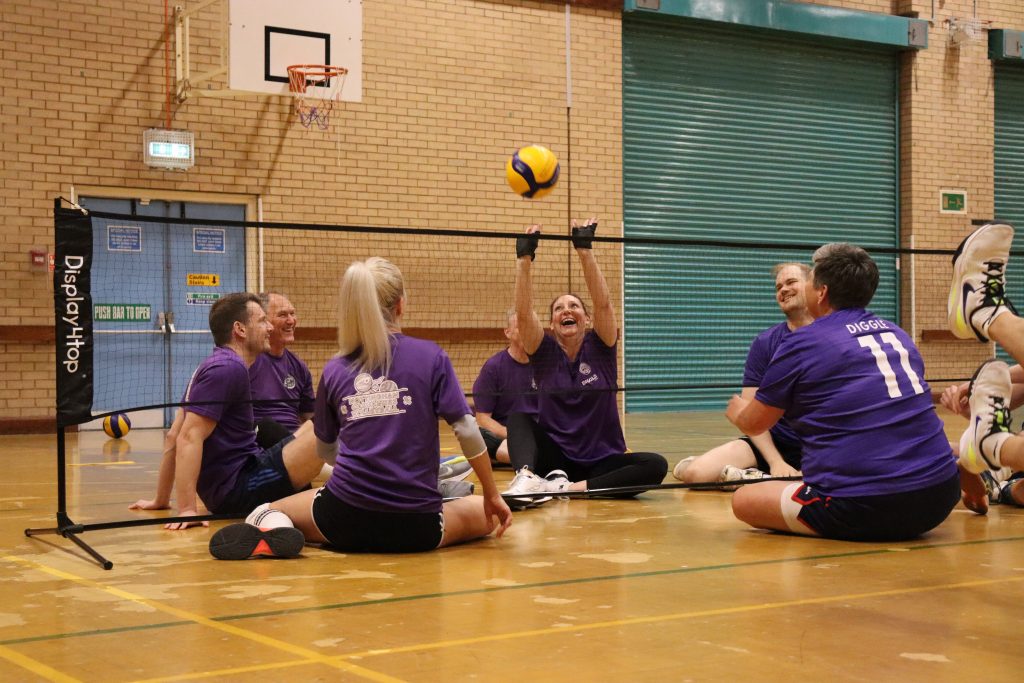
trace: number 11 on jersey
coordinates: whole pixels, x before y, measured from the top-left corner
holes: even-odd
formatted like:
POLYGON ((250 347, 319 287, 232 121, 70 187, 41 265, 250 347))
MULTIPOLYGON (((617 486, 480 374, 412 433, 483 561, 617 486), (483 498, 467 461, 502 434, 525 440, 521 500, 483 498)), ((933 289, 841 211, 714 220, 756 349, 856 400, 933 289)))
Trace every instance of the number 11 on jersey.
MULTIPOLYGON (((859 344, 870 350, 885 381, 890 398, 896 398, 902 396, 895 373, 886 354, 875 335, 866 335, 858 338, 859 344)), ((878 335, 881 341, 894 349, 899 356, 901 366, 913 389, 915 394, 923 393, 924 389, 918 376, 911 367, 908 352, 895 334, 891 332, 885 332, 878 335)))

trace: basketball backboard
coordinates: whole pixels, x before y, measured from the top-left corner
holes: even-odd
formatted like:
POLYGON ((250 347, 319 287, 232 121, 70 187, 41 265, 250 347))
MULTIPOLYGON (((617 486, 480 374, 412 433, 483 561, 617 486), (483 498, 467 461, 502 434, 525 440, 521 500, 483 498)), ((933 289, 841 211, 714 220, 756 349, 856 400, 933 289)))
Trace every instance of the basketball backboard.
POLYGON ((179 101, 198 95, 290 95, 288 66, 296 64, 322 64, 345 67, 348 71, 339 100, 360 102, 362 94, 362 0, 209 0, 188 8, 178 7, 176 14, 177 93, 179 101), (192 65, 203 62, 211 68, 195 74, 192 65), (194 49, 193 44, 206 46, 217 42, 223 43, 216 48, 194 49), (200 40, 199 31, 213 36, 213 40, 200 40))

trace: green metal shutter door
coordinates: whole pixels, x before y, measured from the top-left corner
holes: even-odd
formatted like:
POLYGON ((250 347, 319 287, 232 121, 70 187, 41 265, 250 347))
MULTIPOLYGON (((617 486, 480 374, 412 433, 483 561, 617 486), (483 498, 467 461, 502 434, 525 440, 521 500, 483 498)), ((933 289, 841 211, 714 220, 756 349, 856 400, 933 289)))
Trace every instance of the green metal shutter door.
MULTIPOLYGON (((1009 64, 997 64, 995 71, 994 170, 995 216, 1014 225, 1018 231, 1024 230, 1024 66, 1009 64)), ((1019 260, 1011 260, 1007 273, 1007 296, 1020 310, 1024 310, 1024 273, 1019 260)), ((997 345, 997 356, 1005 360, 1012 360, 1001 347, 997 345)), ((1017 238, 1015 245, 1020 244, 1017 238)))
MULTIPOLYGON (((846 240, 867 248, 897 246, 897 58, 894 53, 843 43, 805 43, 767 32, 630 14, 623 21, 624 156, 624 236, 811 244, 846 240)), ((770 267, 778 261, 810 261, 811 251, 755 248, 733 249, 627 244, 625 248, 625 336, 627 388, 655 385, 726 385, 731 388, 627 392, 627 411, 720 408, 739 387, 749 343, 759 332, 783 319, 774 301, 770 267)), ((875 255, 883 277, 871 309, 882 316, 896 321, 897 286, 894 255, 875 255)))

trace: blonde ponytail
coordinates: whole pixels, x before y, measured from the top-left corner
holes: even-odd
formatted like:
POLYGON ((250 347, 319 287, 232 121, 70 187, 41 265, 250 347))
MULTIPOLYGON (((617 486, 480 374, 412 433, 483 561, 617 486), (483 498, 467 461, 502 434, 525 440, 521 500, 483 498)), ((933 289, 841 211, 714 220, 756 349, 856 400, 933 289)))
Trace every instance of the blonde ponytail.
POLYGON ((402 275, 398 268, 384 258, 372 257, 364 261, 358 261, 351 264, 342 278, 339 299, 339 326, 338 331, 339 355, 345 356, 359 350, 356 362, 360 371, 382 370, 386 375, 391 369, 391 327, 398 327, 395 315, 398 302, 405 295, 402 275))

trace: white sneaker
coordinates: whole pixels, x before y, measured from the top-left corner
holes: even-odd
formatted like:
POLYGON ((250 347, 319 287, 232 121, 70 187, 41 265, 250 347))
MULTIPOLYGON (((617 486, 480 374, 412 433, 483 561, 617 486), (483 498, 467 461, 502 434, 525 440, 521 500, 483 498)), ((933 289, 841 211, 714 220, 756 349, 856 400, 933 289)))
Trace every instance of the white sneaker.
MULTIPOLYGON (((771 478, 770 474, 764 472, 755 467, 745 469, 729 465, 723 468, 718 480, 722 482, 737 481, 767 479, 771 478)), ((735 491, 740 485, 727 485, 720 487, 726 491, 735 491)))
POLYGON ((1012 391, 1008 365, 1002 361, 990 360, 980 366, 971 381, 969 393, 970 424, 961 437, 958 462, 968 471, 978 473, 990 469, 997 470, 1001 467, 999 453, 1003 443, 1010 437, 1010 423, 1009 400, 1012 391))
POLYGON ((988 342, 987 329, 998 315, 1014 308, 1005 298, 1005 270, 1014 234, 1013 226, 1003 223, 991 223, 980 227, 962 241, 953 257, 953 277, 947 305, 947 317, 949 329, 957 337, 963 339, 976 338, 983 342, 988 342))
POLYGON ((572 482, 568 478, 567 474, 563 470, 557 469, 548 473, 544 478, 547 483, 548 488, 547 490, 553 493, 557 493, 567 491, 572 482))
POLYGON ((460 481, 466 478, 472 471, 472 466, 464 457, 460 457, 444 462, 440 463, 438 477, 439 481, 460 481))
POLYGON ((521 494, 547 493, 549 489, 549 482, 530 471, 527 467, 523 467, 516 474, 503 494, 510 507, 515 506, 515 509, 523 509, 535 507, 551 500, 551 496, 524 497, 520 498, 514 496, 521 494))
POLYGON ((680 481, 684 481, 684 471, 700 456, 689 456, 679 461, 672 470, 673 477, 680 481))

